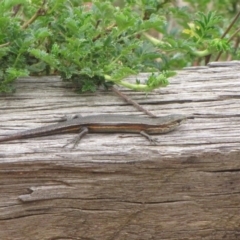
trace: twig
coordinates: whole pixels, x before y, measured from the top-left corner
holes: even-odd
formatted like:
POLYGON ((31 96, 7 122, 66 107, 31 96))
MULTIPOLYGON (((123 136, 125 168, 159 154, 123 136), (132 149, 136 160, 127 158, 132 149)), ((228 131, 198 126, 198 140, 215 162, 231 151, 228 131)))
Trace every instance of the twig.
POLYGON ((114 87, 111 87, 112 91, 116 93, 119 97, 123 98, 127 103, 131 104, 140 111, 141 111, 148 115, 152 117, 157 117, 157 116, 153 114, 146 109, 141 106, 136 102, 130 98, 114 87))
MULTIPOLYGON (((240 16, 240 10, 235 17, 225 31, 222 35, 221 38, 222 40, 224 38, 233 26, 240 16)), ((221 51, 216 58, 215 61, 218 61, 222 53, 221 51)), ((233 35, 235 36, 235 32, 233 35)), ((229 39, 228 43, 230 41, 229 39)))
POLYGON ((47 11, 44 7, 46 3, 46 1, 44 0, 43 1, 42 5, 30 19, 21 26, 22 29, 25 29, 32 23, 40 16, 41 16, 45 15, 47 11))
POLYGON ((2 44, 1 43, 0 48, 6 47, 10 45, 10 42, 6 42, 8 43, 2 44))

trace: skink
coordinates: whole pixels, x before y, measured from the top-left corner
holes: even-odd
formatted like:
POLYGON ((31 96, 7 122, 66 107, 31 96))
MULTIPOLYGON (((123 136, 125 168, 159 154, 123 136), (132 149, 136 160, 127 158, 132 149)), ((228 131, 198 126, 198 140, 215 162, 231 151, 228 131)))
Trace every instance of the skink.
POLYGON ((82 136, 89 132, 90 133, 140 133, 151 141, 153 139, 147 134, 160 134, 169 132, 175 129, 183 120, 187 119, 187 117, 183 115, 175 114, 162 117, 152 118, 142 117, 138 116, 124 115, 110 115, 107 114, 103 115, 95 115, 80 117, 70 120, 37 128, 24 131, 0 138, 0 142, 12 141, 13 140, 30 138, 57 134, 70 133, 80 133, 79 141, 82 136))

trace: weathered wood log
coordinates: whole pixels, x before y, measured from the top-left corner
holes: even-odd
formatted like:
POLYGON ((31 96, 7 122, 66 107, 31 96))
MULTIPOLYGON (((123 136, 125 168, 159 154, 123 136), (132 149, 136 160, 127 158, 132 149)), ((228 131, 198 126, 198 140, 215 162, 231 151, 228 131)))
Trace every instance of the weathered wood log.
MULTIPOLYGON (((61 147, 73 138, 74 134, 59 135, 12 141, 0 144, 0 202, 1 206, 0 217, 0 239, 36 240, 59 239, 173 239, 177 240, 182 239, 240 239, 240 86, 240 62, 235 61, 226 63, 211 63, 208 67, 190 68, 178 72, 178 75, 171 79, 168 87, 157 90, 147 96, 143 93, 139 93, 126 90, 124 92, 157 116, 175 113, 180 114, 193 115, 196 119, 189 119, 174 132, 156 136, 160 142, 159 146, 152 145, 142 137, 135 134, 88 134, 75 149, 61 147)), ((102 113, 141 114, 130 105, 122 101, 111 92, 102 91, 92 94, 77 95, 65 87, 58 77, 33 77, 18 80, 17 91, 14 95, 0 97, 1 120, 0 136, 36 127, 43 126, 56 121, 65 114, 81 113, 83 115, 102 113)), ((140 78, 144 80, 147 75, 141 74, 140 78)))

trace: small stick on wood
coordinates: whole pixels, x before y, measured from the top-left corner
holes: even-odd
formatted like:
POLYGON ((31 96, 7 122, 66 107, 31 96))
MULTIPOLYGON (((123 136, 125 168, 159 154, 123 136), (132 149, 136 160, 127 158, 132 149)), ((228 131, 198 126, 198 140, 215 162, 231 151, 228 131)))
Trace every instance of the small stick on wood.
POLYGON ((116 93, 119 97, 123 98, 127 103, 131 104, 140 111, 141 111, 148 115, 152 117, 157 117, 157 116, 153 114, 146 109, 141 106, 135 101, 130 98, 114 87, 111 87, 112 91, 116 93))

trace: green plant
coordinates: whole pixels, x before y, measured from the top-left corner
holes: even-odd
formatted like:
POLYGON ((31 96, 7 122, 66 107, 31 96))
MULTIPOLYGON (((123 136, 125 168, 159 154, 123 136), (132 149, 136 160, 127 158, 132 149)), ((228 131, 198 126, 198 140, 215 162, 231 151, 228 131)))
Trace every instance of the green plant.
MULTIPOLYGON (((99 85, 110 86, 115 84, 139 91, 148 92, 154 89, 168 84, 168 78, 176 73, 172 71, 194 63, 200 63, 204 58, 224 52, 231 53, 233 57, 238 58, 239 52, 232 46, 231 42, 238 33, 234 24, 228 22, 228 28, 223 35, 224 26, 221 14, 214 11, 194 13, 194 7, 206 7, 210 1, 206 0, 199 5, 195 1, 189 0, 188 6, 181 7, 173 6, 170 0, 156 0, 122 0, 118 7, 114 1, 103 1, 99 0, 87 1, 70 0, 66 1, 60 0, 1 0, 0 14, 0 92, 10 92, 14 90, 12 83, 19 77, 31 75, 42 75, 59 74, 63 80, 73 83, 79 91, 95 91, 99 85), (136 75, 141 72, 147 72, 151 73, 145 83, 140 83, 137 79, 135 83, 124 80, 130 75, 136 75)), ((222 12, 225 6, 219 3, 222 12)))
POLYGON ((161 86, 166 86, 168 82, 167 78, 174 73, 164 70, 164 61, 162 61, 162 54, 149 42, 141 38, 141 33, 152 28, 157 28, 164 24, 164 18, 155 15, 151 15, 149 19, 144 19, 136 12, 132 11, 133 3, 129 3, 122 9, 116 7, 109 1, 94 1, 90 9, 86 8, 83 1, 66 1, 59 0, 55 1, 34 1, 28 6, 26 1, 19 1, 21 10, 14 17, 10 11, 17 1, 4 1, 4 7, 2 10, 5 22, 10 22, 14 32, 7 31, 3 31, 6 26, 0 26, 4 34, 1 38, 2 46, 2 53, 1 62, 5 62, 0 81, 0 89, 5 92, 9 92, 13 77, 26 76, 28 72, 32 74, 45 74, 58 73, 66 81, 72 81, 82 91, 95 91, 96 87, 100 84, 107 86, 110 84, 118 84, 135 90, 148 91, 161 86), (123 79, 130 75, 137 74, 143 71, 154 72, 145 83, 129 83, 123 79))

